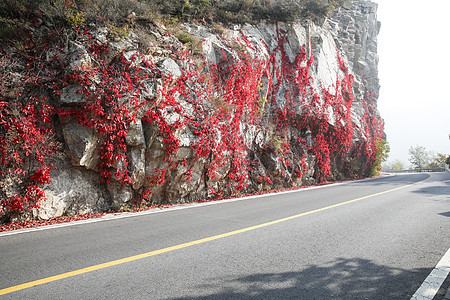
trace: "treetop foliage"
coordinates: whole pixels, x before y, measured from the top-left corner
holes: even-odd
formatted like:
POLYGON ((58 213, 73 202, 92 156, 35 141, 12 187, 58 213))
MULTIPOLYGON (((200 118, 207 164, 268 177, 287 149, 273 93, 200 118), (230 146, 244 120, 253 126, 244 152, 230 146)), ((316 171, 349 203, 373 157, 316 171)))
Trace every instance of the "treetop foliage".
POLYGON ((440 153, 436 153, 432 151, 427 151, 425 147, 418 145, 409 147, 409 160, 412 165, 415 169, 428 168, 437 168, 446 167, 446 164, 449 164, 450 160, 450 156, 440 153))

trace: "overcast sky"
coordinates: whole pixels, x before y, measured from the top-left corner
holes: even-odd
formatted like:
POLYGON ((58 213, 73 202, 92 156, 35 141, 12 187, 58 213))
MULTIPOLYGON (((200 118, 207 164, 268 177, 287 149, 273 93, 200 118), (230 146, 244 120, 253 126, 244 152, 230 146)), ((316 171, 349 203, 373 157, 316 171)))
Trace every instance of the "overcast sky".
POLYGON ((378 19, 381 23, 381 30, 378 37, 379 75, 381 87, 378 108, 385 121, 385 130, 391 149, 389 161, 399 159, 409 166, 408 149, 412 146, 419 145, 424 146, 427 150, 450 155, 450 149, 450 34, 450 23, 448 16, 450 9, 450 0, 371 0, 378 3, 378 19))

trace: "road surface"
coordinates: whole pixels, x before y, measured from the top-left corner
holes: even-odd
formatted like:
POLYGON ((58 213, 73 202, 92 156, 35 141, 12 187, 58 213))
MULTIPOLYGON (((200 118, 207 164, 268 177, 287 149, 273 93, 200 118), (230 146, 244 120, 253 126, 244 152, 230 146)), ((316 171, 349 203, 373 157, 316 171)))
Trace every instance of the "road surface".
POLYGON ((0 299, 410 299, 450 247, 450 173, 399 175, 346 183, 248 199, 149 214, 132 217, 8 235, 0 235, 0 295, 0 299))

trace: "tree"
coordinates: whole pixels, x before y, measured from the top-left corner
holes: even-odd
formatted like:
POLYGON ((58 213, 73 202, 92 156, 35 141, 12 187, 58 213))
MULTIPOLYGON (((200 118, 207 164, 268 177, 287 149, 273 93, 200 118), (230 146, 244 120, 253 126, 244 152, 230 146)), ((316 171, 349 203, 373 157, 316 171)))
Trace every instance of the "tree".
POLYGON ((415 147, 411 146, 409 150, 409 154, 410 156, 409 160, 415 169, 420 169, 425 167, 429 162, 429 155, 425 148, 425 147, 417 145, 415 147))
POLYGON ((392 167, 392 169, 395 170, 404 170, 405 168, 404 164, 401 160, 397 159, 393 162, 392 167))
POLYGON ((398 171, 403 170, 406 168, 405 164, 400 159, 396 159, 393 161, 391 161, 383 163, 383 167, 382 169, 387 171, 388 170, 394 170, 398 171))
POLYGON ((431 162, 426 166, 429 168, 445 168, 446 166, 447 155, 439 153, 435 154, 436 155, 432 154, 431 157, 431 162))
POLYGON ((382 139, 377 141, 376 145, 377 147, 377 151, 375 160, 372 167, 370 175, 371 177, 380 175, 379 174, 379 170, 380 171, 382 163, 386 161, 389 155, 390 150, 390 146, 388 142, 386 140, 382 139))

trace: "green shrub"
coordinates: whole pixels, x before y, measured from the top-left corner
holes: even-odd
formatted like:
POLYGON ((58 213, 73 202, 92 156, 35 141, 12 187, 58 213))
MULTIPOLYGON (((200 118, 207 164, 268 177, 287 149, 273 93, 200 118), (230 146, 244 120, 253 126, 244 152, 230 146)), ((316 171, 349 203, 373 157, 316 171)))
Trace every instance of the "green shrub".
POLYGON ((378 176, 380 173, 381 168, 381 164, 387 160, 390 151, 390 147, 388 142, 386 140, 382 139, 376 142, 376 157, 374 162, 370 170, 370 177, 378 176))
POLYGON ((180 30, 175 33, 175 35, 186 47, 190 52, 194 54, 197 53, 201 53, 202 51, 201 41, 197 38, 184 31, 180 30))
POLYGON ((120 27, 113 24, 109 26, 109 34, 115 39, 120 39, 120 38, 128 36, 128 28, 125 26, 120 26, 120 27))

